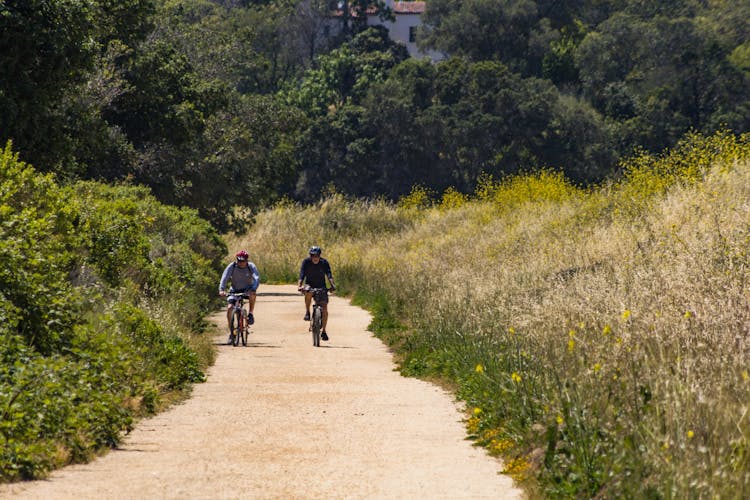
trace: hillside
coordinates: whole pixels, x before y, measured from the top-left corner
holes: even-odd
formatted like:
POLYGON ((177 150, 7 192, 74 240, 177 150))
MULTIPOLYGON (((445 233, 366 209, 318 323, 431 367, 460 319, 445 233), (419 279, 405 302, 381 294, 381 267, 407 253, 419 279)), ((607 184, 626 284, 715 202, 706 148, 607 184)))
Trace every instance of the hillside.
POLYGON ((229 245, 247 246, 266 279, 291 280, 308 246, 317 243, 332 264, 338 285, 375 312, 374 329, 398 354, 402 373, 444 381, 473 409, 466 431, 492 452, 505 457, 515 477, 545 496, 589 496, 742 497, 750 490, 747 402, 750 398, 748 284, 750 228, 750 137, 720 134, 710 137, 692 136, 662 155, 641 154, 623 163, 620 179, 592 189, 578 189, 553 171, 495 181, 487 177, 472 197, 449 190, 437 198, 418 188, 397 204, 349 199, 337 193, 310 207, 285 202, 259 215, 252 230, 229 245))

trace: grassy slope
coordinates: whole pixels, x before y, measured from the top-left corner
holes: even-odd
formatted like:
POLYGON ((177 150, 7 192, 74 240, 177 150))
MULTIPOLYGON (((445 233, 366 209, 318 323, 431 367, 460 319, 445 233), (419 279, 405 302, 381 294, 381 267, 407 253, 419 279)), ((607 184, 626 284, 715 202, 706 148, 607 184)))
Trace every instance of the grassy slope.
POLYGON ((692 137, 664 156, 639 156, 626 163, 621 181, 589 191, 577 189, 552 172, 484 183, 470 200, 450 190, 435 204, 419 189, 396 206, 384 202, 348 200, 334 194, 315 206, 281 205, 260 215, 251 233, 231 240, 230 247, 247 246, 266 280, 291 281, 309 244, 321 244, 343 288, 376 313, 375 329, 396 348, 404 374, 439 378, 451 384, 473 410, 467 417, 467 431, 494 453, 504 455, 510 473, 544 496, 626 495, 738 497, 750 494, 749 423, 746 403, 750 401, 748 277, 750 230, 750 138, 719 134, 711 138, 692 137))

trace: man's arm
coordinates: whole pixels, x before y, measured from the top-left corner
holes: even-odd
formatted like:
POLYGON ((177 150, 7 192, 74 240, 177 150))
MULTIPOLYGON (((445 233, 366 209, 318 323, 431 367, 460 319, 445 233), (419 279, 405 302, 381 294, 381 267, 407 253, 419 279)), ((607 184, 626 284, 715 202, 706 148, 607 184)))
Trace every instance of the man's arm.
POLYGON ((300 267, 298 283, 298 288, 301 288, 305 277, 305 260, 304 259, 300 267))
POLYGON ((260 282, 260 278, 258 269, 257 268, 254 263, 250 263, 253 280, 252 285, 251 283, 250 287, 252 291, 256 291, 259 286, 260 282))
POLYGON ((332 271, 330 265, 328 261, 326 261, 326 274, 330 283, 331 287, 331 289, 335 289, 336 287, 333 278, 332 271))
POLYGON ((224 290, 227 284, 231 270, 234 264, 235 263, 230 263, 225 269, 222 275, 219 286, 219 293, 221 294, 224 290))

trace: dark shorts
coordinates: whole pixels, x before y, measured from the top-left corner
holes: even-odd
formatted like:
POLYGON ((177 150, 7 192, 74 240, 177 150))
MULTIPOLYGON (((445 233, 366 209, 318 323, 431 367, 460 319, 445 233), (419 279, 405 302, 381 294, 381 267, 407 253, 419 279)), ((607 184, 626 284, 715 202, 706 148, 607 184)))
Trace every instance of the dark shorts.
POLYGON ((328 303, 328 291, 324 288, 320 288, 322 289, 316 289, 313 295, 313 299, 316 303, 324 305, 328 303))

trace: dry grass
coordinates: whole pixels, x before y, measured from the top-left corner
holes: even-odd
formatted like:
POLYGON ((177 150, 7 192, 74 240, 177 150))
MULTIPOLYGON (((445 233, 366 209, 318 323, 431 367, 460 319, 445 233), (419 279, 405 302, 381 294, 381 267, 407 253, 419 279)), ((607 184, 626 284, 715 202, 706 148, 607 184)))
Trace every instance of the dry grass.
POLYGON ((380 316, 392 316, 408 328, 391 340, 400 350, 405 374, 446 377, 474 411, 468 428, 479 441, 512 459, 514 478, 536 477, 543 493, 552 496, 585 496, 742 497, 750 494, 749 347, 750 310, 748 296, 750 225, 750 138, 719 134, 711 138, 691 137, 673 151, 658 157, 640 156, 627 163, 622 181, 590 191, 577 189, 549 171, 498 182, 488 178, 470 200, 450 191, 434 202, 418 191, 396 204, 348 200, 336 194, 313 207, 283 205, 260 215, 252 231, 230 243, 230 247, 247 246, 263 273, 277 280, 292 280, 309 244, 321 244, 342 285, 373 305, 380 316))

